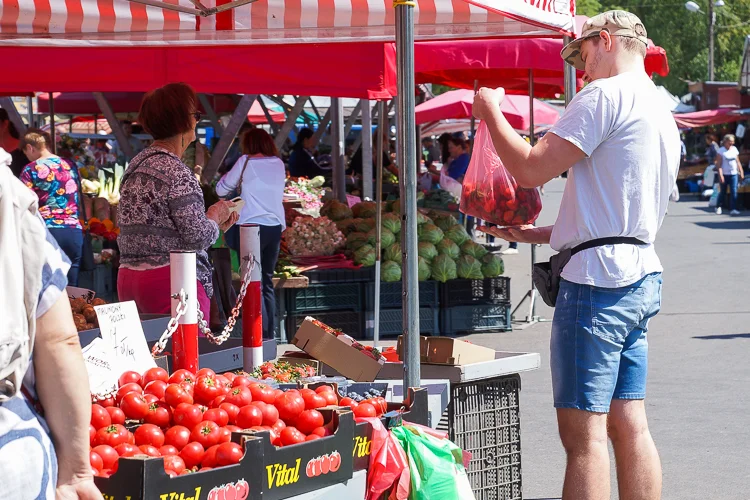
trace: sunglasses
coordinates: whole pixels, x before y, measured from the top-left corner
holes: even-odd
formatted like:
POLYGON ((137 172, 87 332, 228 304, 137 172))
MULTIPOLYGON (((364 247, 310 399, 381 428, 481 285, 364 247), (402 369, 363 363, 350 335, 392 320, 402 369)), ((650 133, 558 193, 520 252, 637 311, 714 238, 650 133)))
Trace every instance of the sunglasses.
POLYGON ((196 121, 196 122, 200 122, 202 117, 202 116, 201 112, 196 112, 198 111, 194 112, 193 111, 192 115, 196 121))

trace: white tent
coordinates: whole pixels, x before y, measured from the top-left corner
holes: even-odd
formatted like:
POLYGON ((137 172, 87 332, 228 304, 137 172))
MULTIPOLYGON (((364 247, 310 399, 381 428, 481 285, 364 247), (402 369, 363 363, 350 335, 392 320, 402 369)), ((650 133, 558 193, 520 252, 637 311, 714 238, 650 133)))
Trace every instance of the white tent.
POLYGON ((693 112, 696 110, 695 106, 684 104, 680 99, 669 92, 666 88, 662 86, 658 86, 657 88, 662 96, 663 100, 669 107, 672 113, 684 113, 693 112))

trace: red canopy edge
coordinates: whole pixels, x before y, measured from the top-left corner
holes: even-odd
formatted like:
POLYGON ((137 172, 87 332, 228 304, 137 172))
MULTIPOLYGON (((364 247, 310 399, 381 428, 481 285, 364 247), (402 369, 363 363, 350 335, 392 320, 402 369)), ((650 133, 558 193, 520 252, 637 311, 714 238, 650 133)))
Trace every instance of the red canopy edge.
POLYGON ((389 99, 396 95, 395 65, 396 60, 394 44, 372 43, 326 43, 328 44, 250 46, 244 45, 183 47, 15 47, 0 46, 0 58, 4 63, 4 71, 14 78, 0 79, 0 93, 23 94, 30 91, 79 92, 144 92, 172 82, 187 82, 198 92, 225 94, 285 94, 364 98, 374 100, 389 99), (30 60, 45 60, 45 71, 27 71, 30 60))
POLYGON ((689 113, 673 114, 679 128, 687 129, 688 128, 695 128, 718 124, 740 121, 748 118, 748 115, 741 112, 735 109, 715 109, 689 113))

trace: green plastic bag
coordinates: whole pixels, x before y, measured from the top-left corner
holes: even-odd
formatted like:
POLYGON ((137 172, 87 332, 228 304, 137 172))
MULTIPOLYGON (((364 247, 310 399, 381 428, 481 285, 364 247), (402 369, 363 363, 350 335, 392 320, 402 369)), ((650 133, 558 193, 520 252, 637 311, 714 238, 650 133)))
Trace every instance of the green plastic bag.
POLYGON ((408 500, 474 500, 474 496, 463 463, 463 453, 461 449, 447 438, 443 439, 439 438, 417 426, 405 425, 391 429, 392 434, 399 442, 405 451, 408 459, 411 478, 411 491, 408 500))

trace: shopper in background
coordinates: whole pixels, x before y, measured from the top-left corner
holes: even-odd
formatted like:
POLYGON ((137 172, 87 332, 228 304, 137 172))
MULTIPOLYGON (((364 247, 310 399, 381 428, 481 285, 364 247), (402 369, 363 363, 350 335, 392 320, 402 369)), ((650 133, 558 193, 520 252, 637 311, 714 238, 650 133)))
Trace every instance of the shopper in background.
POLYGON ((295 145, 289 159, 289 175, 292 177, 305 177, 311 179, 320 175, 324 175, 324 172, 318 164, 313 155, 314 141, 314 132, 308 128, 304 128, 299 131, 295 145))
POLYGON ((705 156, 710 166, 711 165, 715 165, 716 160, 716 156, 720 147, 716 141, 717 137, 713 134, 707 134, 705 138, 706 146, 705 156))
POLYGON ((619 492, 621 499, 656 500, 661 498, 662 478, 660 459, 649 430, 644 402, 648 367, 648 326, 661 307, 662 267, 654 247, 655 236, 663 221, 680 162, 680 137, 675 121, 643 66, 648 40, 644 24, 634 15, 624 11, 610 11, 590 18, 582 27, 581 36, 563 49, 562 58, 585 74, 584 80, 590 82, 571 102, 556 125, 533 147, 518 136, 499 109, 505 93, 483 87, 474 99, 474 116, 485 121, 502 161, 521 187, 534 188, 570 170, 558 217, 553 227, 486 228, 494 235, 511 241, 550 245, 557 251, 570 250, 586 242, 594 245, 573 255, 562 270, 550 340, 552 384, 560 437, 568 458, 562 500, 601 500, 611 498, 609 437, 614 448, 619 492), (631 240, 603 240, 614 237, 627 237, 631 240))
MULTIPOLYGON (((393 175, 398 175, 398 169, 391 159, 388 153, 390 143, 387 129, 383 129, 383 147, 382 160, 384 169, 390 171, 393 175)), ((363 166, 363 148, 360 146, 357 151, 353 154, 347 170, 347 175, 356 175, 362 178, 363 166)), ((373 179, 376 175, 377 155, 377 146, 378 128, 373 135, 372 144, 372 153, 373 179)))
POLYGON ((450 158, 447 169, 447 175, 459 182, 462 182, 469 165, 470 156, 468 152, 468 145, 467 141, 460 137, 452 136, 448 142, 448 146, 450 154, 450 158))
POLYGON ((20 135, 14 124, 10 121, 8 113, 5 109, 0 108, 0 147, 12 156, 12 161, 9 166, 15 176, 19 178, 23 169, 30 161, 25 155, 19 146, 20 135))
POLYGON ((737 199, 738 181, 744 179, 744 172, 739 157, 739 152, 735 145, 735 135, 728 134, 723 137, 722 146, 717 152, 715 163, 718 169, 719 179, 721 185, 721 189, 716 210, 716 214, 722 214, 722 207, 724 203, 727 189, 730 191, 730 215, 739 215, 740 213, 737 209, 737 199))
POLYGON ((65 289, 69 263, 39 217, 36 196, 14 177, 9 167, 12 157, 0 149, 0 290, 0 315, 3 319, 0 335, 4 355, 0 357, 0 454, 1 498, 17 500, 33 499, 58 500, 101 500, 102 496, 94 483, 89 457, 88 425, 91 413, 91 404, 88 392, 88 377, 65 289))
POLYGON ((230 210, 234 206, 232 202, 222 201, 211 206, 205 211, 202 189, 192 171, 181 159, 188 145, 194 141, 196 124, 200 118, 195 91, 187 84, 178 83, 167 85, 146 94, 141 105, 139 121, 154 139, 154 143, 135 157, 122 178, 118 220, 121 231, 118 242, 121 253, 118 280, 118 296, 121 301, 134 300, 141 313, 168 314, 171 310, 170 287, 170 251, 187 251, 196 252, 199 306, 207 322, 210 315, 210 299, 213 295, 212 268, 206 251, 218 238, 220 228, 226 231, 238 220, 238 214, 230 210))
POLYGON ((449 141, 452 135, 446 132, 440 135, 438 139, 438 144, 441 152, 440 156, 441 162, 445 168, 448 163, 450 158, 449 141))
POLYGON ((127 162, 129 162, 145 148, 142 141, 133 135, 133 129, 132 122, 128 120, 123 120, 121 123, 123 131, 132 151, 131 155, 126 154, 124 150, 117 140, 113 141, 111 153, 116 157, 118 162, 124 165, 127 162))
POLYGON ((50 148, 51 137, 40 129, 28 129, 18 146, 31 161, 23 170, 19 179, 38 196, 39 202, 39 212, 49 230, 71 262, 67 278, 70 285, 77 286, 80 265, 83 248, 83 237, 82 228, 79 217, 78 180, 77 167, 69 161, 51 153, 50 148))
MULTIPOLYGON (((239 215, 239 224, 259 224, 260 242, 260 262, 262 278, 263 312, 263 323, 264 337, 268 339, 274 338, 275 317, 276 307, 273 277, 279 253, 282 233, 285 228, 285 216, 283 204, 283 197, 286 179, 286 172, 273 139, 267 132, 261 129, 251 129, 242 138, 242 148, 244 155, 240 157, 235 165, 217 184, 216 191, 219 196, 225 197, 237 193, 245 203, 239 215)), ((239 253, 240 249, 240 231, 237 225, 226 231, 225 238, 228 246, 239 253)))
POLYGON ((435 143, 432 137, 423 137, 422 142, 425 162, 425 166, 429 169, 433 166, 434 163, 441 163, 441 152, 439 147, 435 143))

